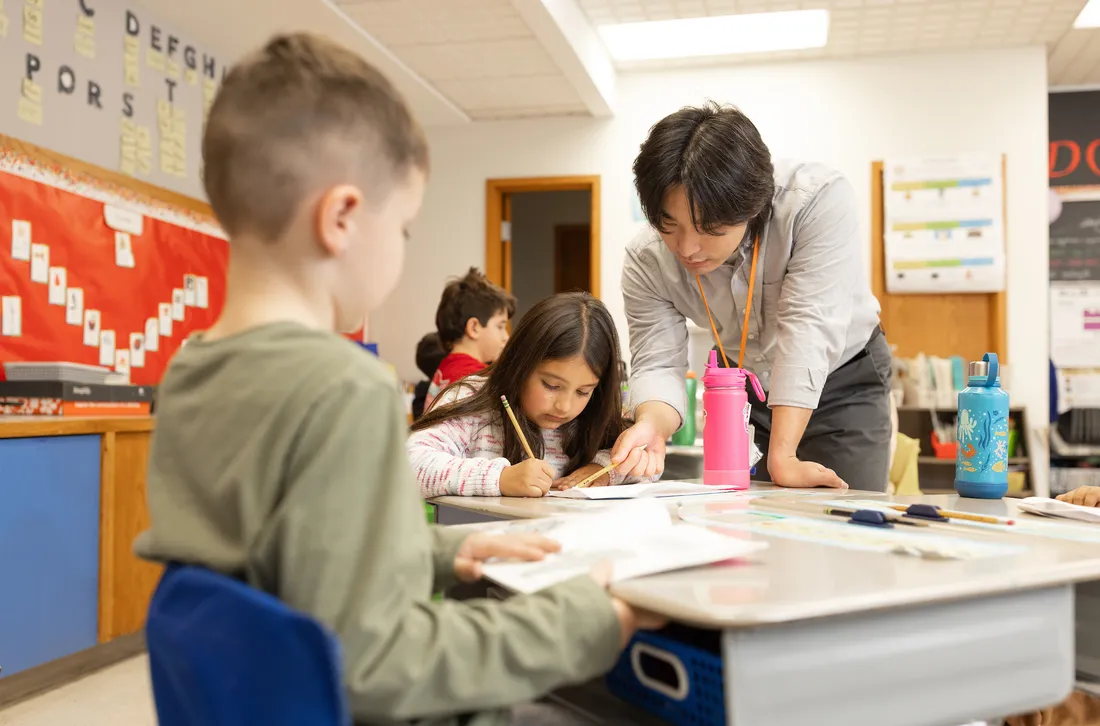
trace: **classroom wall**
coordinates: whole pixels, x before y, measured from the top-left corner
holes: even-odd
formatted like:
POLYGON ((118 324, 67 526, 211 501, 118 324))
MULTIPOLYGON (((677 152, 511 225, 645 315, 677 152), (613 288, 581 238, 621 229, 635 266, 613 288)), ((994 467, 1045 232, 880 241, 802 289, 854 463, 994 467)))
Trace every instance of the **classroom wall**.
POLYGON ((1014 400, 1031 407, 1032 421, 1044 421, 1048 407, 1047 190, 1047 87, 1045 50, 1040 47, 843 61, 620 75, 614 119, 567 118, 488 123, 431 130, 432 174, 421 218, 413 230, 403 282, 380 315, 371 317, 382 354, 406 377, 413 378, 415 341, 431 327, 440 281, 484 260, 485 178, 580 174, 601 174, 602 296, 615 315, 625 340, 619 280, 624 246, 641 225, 635 214, 630 165, 650 125, 675 108, 709 98, 736 103, 756 122, 774 155, 800 157, 832 164, 847 174, 857 190, 869 261, 870 164, 886 157, 963 152, 1008 154, 1007 189, 1009 356, 1014 400))
POLYGON ((555 260, 554 255, 554 229, 556 225, 585 224, 590 222, 591 210, 590 193, 586 191, 521 192, 512 196, 512 258, 513 292, 517 298, 516 320, 538 301, 554 293, 555 260))
POLYGON ((41 4, 16 0, 0 5, 0 26, 6 26, 6 37, 0 38, 0 133, 197 198, 204 198, 200 180, 200 145, 205 106, 221 80, 227 58, 167 26, 137 4, 120 0, 49 0, 41 4), (160 110, 170 100, 167 119, 160 110))

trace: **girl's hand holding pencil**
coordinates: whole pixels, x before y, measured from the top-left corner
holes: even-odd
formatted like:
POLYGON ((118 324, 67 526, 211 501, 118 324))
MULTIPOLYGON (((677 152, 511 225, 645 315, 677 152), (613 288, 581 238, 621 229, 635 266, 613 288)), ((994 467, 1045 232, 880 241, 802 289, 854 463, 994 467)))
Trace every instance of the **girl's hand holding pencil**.
POLYGON ((501 495, 515 497, 542 497, 548 492, 553 482, 554 470, 546 461, 532 458, 515 465, 505 468, 500 475, 499 486, 501 495))

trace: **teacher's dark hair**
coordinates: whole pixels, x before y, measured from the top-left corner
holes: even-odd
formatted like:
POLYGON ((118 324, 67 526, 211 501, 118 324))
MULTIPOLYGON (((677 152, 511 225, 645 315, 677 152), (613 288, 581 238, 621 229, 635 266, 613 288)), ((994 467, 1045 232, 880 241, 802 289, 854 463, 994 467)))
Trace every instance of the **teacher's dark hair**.
POLYGON ((737 108, 710 102, 700 107, 686 107, 666 117, 652 127, 633 165, 635 184, 642 209, 651 226, 665 233, 663 206, 666 194, 675 187, 682 186, 687 197, 694 227, 703 233, 715 233, 726 227, 749 223, 749 236, 759 233, 770 217, 774 188, 773 166, 770 153, 754 124, 737 108))

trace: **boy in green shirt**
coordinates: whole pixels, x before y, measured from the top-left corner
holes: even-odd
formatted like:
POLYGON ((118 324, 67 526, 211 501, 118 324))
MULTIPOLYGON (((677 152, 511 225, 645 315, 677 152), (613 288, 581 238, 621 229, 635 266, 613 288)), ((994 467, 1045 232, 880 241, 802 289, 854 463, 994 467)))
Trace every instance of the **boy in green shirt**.
POLYGON ((211 206, 232 241, 225 306, 218 323, 177 352, 159 388, 157 424, 149 462, 148 495, 152 525, 135 546, 148 559, 200 564, 241 578, 319 620, 337 634, 342 647, 344 680, 355 722, 486 726, 513 723, 513 709, 558 687, 596 677, 611 667, 641 617, 588 576, 533 595, 501 601, 431 602, 432 591, 458 581, 479 580, 481 561, 498 556, 538 559, 558 546, 545 538, 472 535, 428 526, 406 455, 404 409, 395 382, 381 363, 333 331, 354 329, 394 288, 400 273, 407 230, 420 208, 428 163, 423 133, 390 83, 358 56, 323 39, 301 34, 278 37, 231 69, 211 109, 203 138, 204 183, 211 206))

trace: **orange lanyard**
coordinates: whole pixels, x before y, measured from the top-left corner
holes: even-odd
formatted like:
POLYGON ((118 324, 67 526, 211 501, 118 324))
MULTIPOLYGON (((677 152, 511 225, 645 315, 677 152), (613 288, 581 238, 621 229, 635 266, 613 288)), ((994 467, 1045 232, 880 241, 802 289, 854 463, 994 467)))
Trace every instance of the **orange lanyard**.
MULTIPOLYGON (((746 348, 755 281, 759 243, 758 234, 754 239, 749 278, 748 291, 741 337, 741 343, 738 360, 738 368, 743 368, 744 357, 746 348)), ((726 368, 730 368, 728 359, 721 341, 699 276, 696 276, 696 282, 704 304, 716 343, 726 368)))

